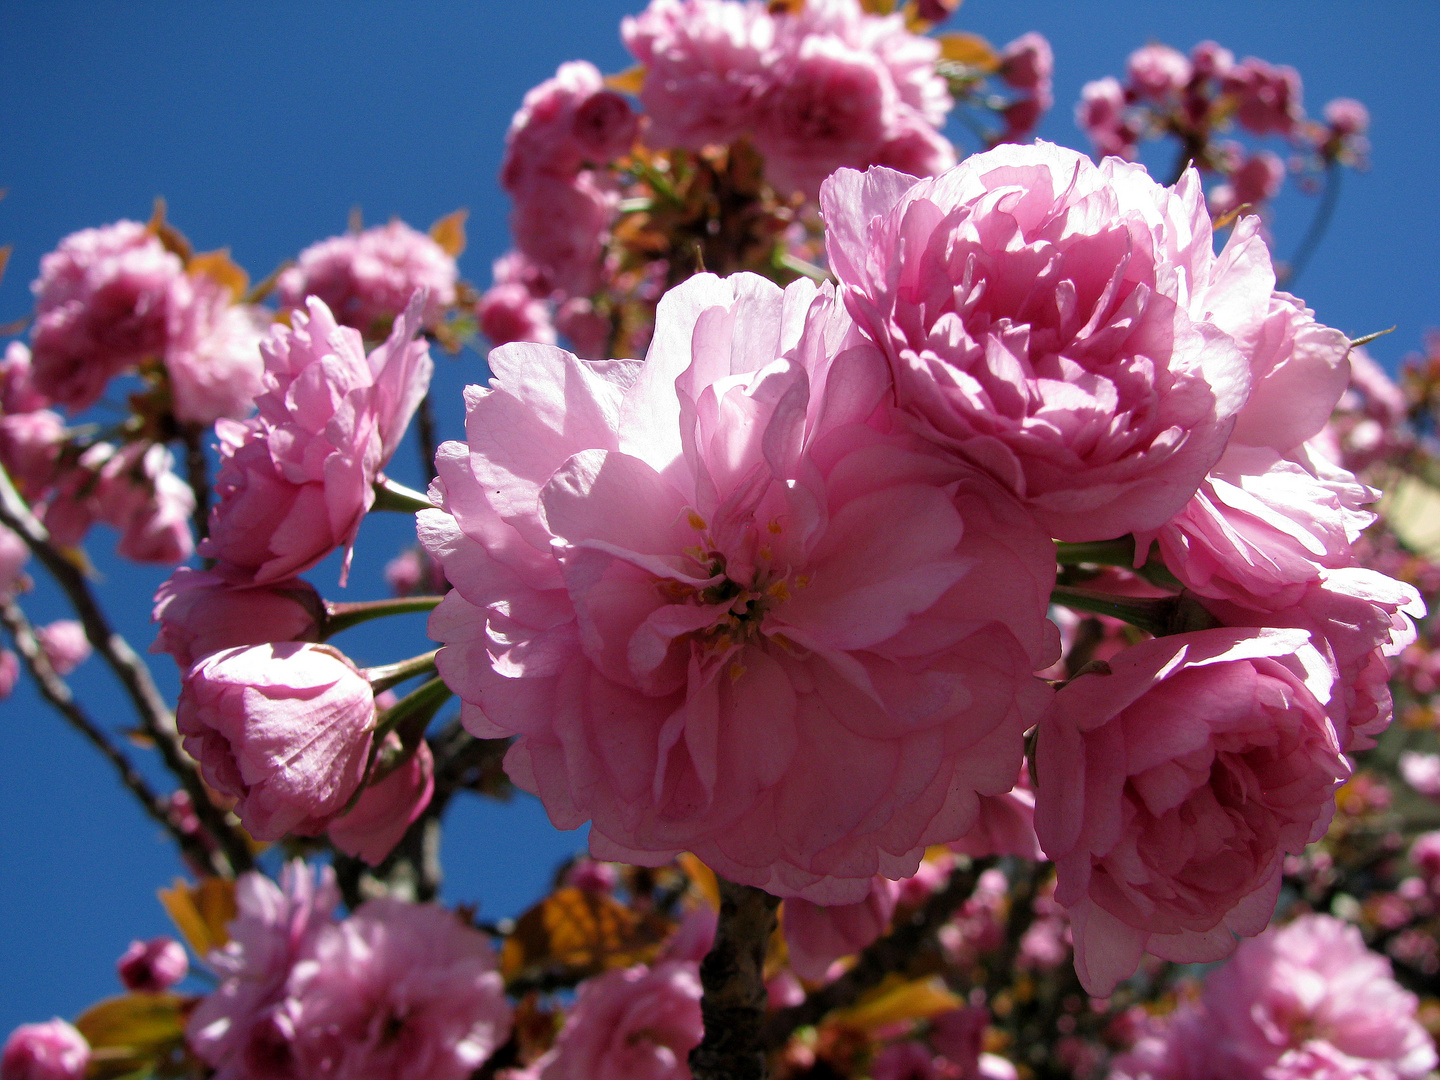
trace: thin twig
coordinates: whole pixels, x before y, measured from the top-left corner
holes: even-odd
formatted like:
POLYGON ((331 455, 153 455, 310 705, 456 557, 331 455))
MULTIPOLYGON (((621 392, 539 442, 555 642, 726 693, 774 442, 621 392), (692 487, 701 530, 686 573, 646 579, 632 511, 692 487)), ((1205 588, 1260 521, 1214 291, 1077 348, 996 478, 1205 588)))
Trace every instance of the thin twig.
POLYGON ((121 634, 111 628, 79 568, 50 543, 48 531, 35 517, 16 490, 7 472, 0 466, 0 523, 18 534, 67 595, 81 621, 93 650, 100 655, 123 685, 139 717, 143 730, 154 741, 165 763, 192 798, 196 815, 223 850, 234 873, 248 869, 254 864, 248 845, 210 800, 192 760, 183 751, 172 714, 150 675, 149 669, 121 634))
POLYGON ((37 638, 33 626, 13 598, 6 596, 0 599, 0 618, 43 697, 113 765, 121 781, 137 799, 146 813, 167 829, 182 851, 200 866, 214 866, 213 852, 199 838, 180 829, 170 815, 168 803, 154 792, 144 778, 101 728, 92 721, 77 702, 70 687, 54 669, 37 638))
POLYGON ((1323 191, 1319 205, 1307 231, 1290 262, 1281 284, 1290 290, 1306 268, 1317 250, 1329 226, 1338 203, 1341 184, 1341 167, 1338 162, 1331 161, 1326 170, 1323 191))
POLYGON ((964 901, 971 896, 981 875, 996 862, 992 857, 972 861, 955 869, 944 887, 931 895, 907 922, 862 951, 857 962, 844 976, 811 994, 801 1004, 773 1012, 764 1025, 763 1042, 768 1050, 780 1049, 796 1029, 815 1024, 831 1011, 851 1005, 866 991, 878 985, 889 973, 906 971, 934 940, 937 933, 964 901))
POLYGON ((434 418, 430 395, 428 391, 420 400, 416 413, 416 425, 417 441, 421 458, 421 474, 427 487, 435 472, 435 458, 437 449, 434 418))
POLYGON ((210 497, 210 487, 207 462, 202 441, 204 427, 188 424, 183 427, 182 436, 186 453, 186 463, 187 481, 194 494, 195 504, 192 520, 197 543, 207 537, 210 497))

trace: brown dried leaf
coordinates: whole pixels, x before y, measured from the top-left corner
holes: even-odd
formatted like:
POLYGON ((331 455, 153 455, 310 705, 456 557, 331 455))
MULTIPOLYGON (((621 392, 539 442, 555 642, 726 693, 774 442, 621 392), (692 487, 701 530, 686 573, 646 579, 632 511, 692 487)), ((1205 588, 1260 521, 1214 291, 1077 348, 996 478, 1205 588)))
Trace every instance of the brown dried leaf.
POLYGON ((941 58, 989 73, 998 70, 1001 64, 1000 56, 986 39, 976 34, 961 32, 948 32, 936 36, 935 40, 941 44, 941 58))
POLYGON ((638 96, 643 86, 646 70, 643 65, 636 65, 620 73, 606 76, 603 81, 607 89, 620 93, 638 96))
POLYGON ((223 248, 215 251, 196 254, 188 260, 186 269, 191 275, 208 277, 228 289, 231 294, 232 301, 238 300, 245 295, 249 287, 248 273, 231 259, 229 248, 223 248))
POLYGON ((468 209, 460 208, 433 223, 429 230, 429 234, 444 251, 455 258, 459 258, 466 246, 465 222, 468 216, 468 209))
POLYGON ((907 981, 898 973, 892 973, 878 986, 867 993, 855 1004, 832 1014, 829 1022, 868 1033, 904 1021, 926 1019, 962 1007, 965 1002, 948 989, 939 976, 907 981))
POLYGON ((166 220, 166 200, 158 195, 154 202, 151 219, 147 224, 147 230, 158 238, 166 249, 175 254, 184 262, 188 262, 194 250, 186 237, 166 220))
POLYGON ((194 952, 203 958, 212 950, 223 946, 229 941, 228 925, 237 915, 234 881, 208 876, 193 886, 182 878, 176 878, 173 888, 157 890, 161 903, 194 952))
POLYGON ((643 919, 613 898, 563 886, 521 916, 502 947, 501 969, 507 980, 525 977, 583 978, 602 971, 626 966, 649 959, 671 928, 669 921, 654 915, 643 919))

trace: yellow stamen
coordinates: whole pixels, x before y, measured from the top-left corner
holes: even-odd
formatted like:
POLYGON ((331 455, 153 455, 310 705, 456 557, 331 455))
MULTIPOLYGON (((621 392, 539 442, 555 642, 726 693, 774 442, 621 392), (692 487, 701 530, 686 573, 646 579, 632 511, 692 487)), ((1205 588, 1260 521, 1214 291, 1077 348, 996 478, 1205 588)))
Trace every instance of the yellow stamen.
POLYGON ((705 520, 694 509, 687 511, 687 520, 690 526, 697 530, 704 530, 707 526, 705 520))

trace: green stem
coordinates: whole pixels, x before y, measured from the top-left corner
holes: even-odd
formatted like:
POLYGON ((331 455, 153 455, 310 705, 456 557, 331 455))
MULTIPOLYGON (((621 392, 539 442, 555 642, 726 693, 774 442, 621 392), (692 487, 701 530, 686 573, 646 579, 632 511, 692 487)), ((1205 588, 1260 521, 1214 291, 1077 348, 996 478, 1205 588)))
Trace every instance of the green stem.
POLYGON ((425 509, 435 509, 434 505, 426 495, 387 478, 374 483, 375 501, 371 509, 375 511, 394 511, 412 514, 425 509))
POLYGON ((388 758, 382 756, 375 766, 371 780, 372 784, 403 764, 415 752, 430 722, 438 711, 452 695, 452 691, 439 677, 427 681, 378 717, 375 738, 377 748, 391 731, 396 732, 400 738, 402 749, 400 753, 388 758))
POLYGON ((1218 627, 1222 625, 1197 601, 1185 595, 1156 598, 1124 597, 1097 591, 1061 586, 1052 590, 1051 602, 1076 610, 1113 617, 1143 630, 1157 637, 1218 627))
POLYGON ((439 596, 421 596, 358 602, 326 603, 322 641, 344 630, 372 619, 394 615, 433 610, 443 598, 439 596))
POLYGON ((424 674, 432 674, 435 670, 435 659, 438 649, 425 654, 391 664, 366 669, 361 672, 371 684, 373 692, 378 694, 413 677, 424 674))
POLYGON ((1085 564, 1119 566, 1129 568, 1134 565, 1135 545, 1133 534, 1111 540, 1074 543, 1056 542, 1056 555, 1058 564, 1065 566, 1085 564))

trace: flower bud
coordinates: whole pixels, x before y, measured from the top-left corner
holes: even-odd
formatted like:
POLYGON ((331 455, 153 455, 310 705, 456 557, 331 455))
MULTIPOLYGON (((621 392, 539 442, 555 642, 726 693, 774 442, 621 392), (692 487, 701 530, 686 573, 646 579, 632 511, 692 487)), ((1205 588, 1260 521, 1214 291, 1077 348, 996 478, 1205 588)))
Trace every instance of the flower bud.
POLYGON ((257 839, 276 840, 288 833, 317 836, 344 809, 365 775, 376 710, 370 684, 348 659, 331 646, 290 642, 229 649, 206 657, 192 667, 183 684, 176 718, 186 751, 196 758, 207 784, 238 801, 236 809, 245 828, 257 839))
POLYGON ((92 650, 82 624, 75 620, 57 620, 38 630, 36 636, 52 668, 61 676, 67 675, 88 658, 92 650))
POLYGON ((161 935, 146 942, 135 940, 117 962, 117 972, 121 981, 127 989, 132 991, 157 993, 165 991, 186 977, 189 967, 188 958, 183 946, 173 938, 161 935))
POLYGON ((90 1048, 83 1035, 66 1021, 56 1018, 47 1023, 23 1025, 15 1030, 6 1042, 0 1060, 0 1077, 4 1080, 83 1080, 90 1058, 90 1048))

